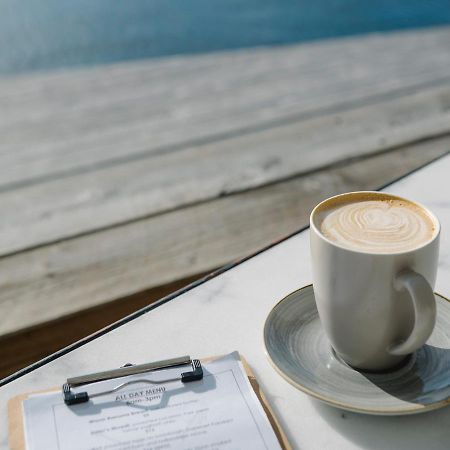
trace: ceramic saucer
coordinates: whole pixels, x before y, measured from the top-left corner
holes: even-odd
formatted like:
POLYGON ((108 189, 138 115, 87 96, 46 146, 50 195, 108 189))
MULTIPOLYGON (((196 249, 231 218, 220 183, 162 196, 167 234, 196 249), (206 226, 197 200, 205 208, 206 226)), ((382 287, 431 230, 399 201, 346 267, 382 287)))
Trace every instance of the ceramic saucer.
POLYGON ((387 373, 373 373, 359 372, 339 360, 335 355, 321 326, 316 307, 312 285, 308 285, 290 294, 279 302, 268 315, 264 329, 264 340, 267 353, 273 366, 286 380, 299 389, 312 396, 331 405, 347 410, 369 414, 390 415, 398 415, 418 413, 438 408, 450 404, 450 301, 439 294, 435 294, 437 305, 437 322, 432 335, 426 344, 408 359, 401 368, 387 373))

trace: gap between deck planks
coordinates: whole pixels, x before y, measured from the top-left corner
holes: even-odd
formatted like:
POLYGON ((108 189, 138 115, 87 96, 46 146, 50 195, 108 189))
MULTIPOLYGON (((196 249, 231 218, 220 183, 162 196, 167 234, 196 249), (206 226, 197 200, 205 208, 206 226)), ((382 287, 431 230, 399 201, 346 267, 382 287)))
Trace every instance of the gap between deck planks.
POLYGON ((190 275, 206 271, 248 254, 274 240, 303 226, 313 205, 325 197, 349 190, 373 189, 448 151, 450 147, 450 135, 414 144, 306 175, 195 205, 107 230, 83 236, 4 258, 0 262, 0 334, 17 331, 18 326, 25 328, 119 298, 190 275))
POLYGON ((148 305, 167 295, 208 274, 202 273, 132 295, 116 301, 110 302, 72 314, 23 330, 19 330, 11 335, 0 337, 0 380, 5 377, 61 349, 148 305))
POLYGON ((181 151, 151 157, 68 177, 58 178, 45 182, 0 193, 3 217, 0 223, 0 257, 64 239, 158 214, 190 204, 245 190, 310 171, 347 158, 369 154, 417 140, 450 132, 450 82, 442 86, 411 92, 364 106, 305 120, 293 120, 275 127, 207 144, 187 147, 181 151))

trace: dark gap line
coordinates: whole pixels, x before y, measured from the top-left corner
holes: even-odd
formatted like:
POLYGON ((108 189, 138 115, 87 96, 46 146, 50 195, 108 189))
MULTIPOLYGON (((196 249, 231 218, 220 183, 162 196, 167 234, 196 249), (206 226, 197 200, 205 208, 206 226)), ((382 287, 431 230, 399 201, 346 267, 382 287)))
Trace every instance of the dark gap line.
POLYGON ((257 133, 298 122, 310 120, 322 116, 327 116, 341 112, 346 112, 366 106, 379 104, 391 99, 406 96, 417 92, 421 89, 430 89, 450 82, 450 77, 442 77, 434 80, 392 90, 384 93, 380 93, 350 101, 345 101, 340 103, 287 116, 254 125, 250 125, 233 131, 223 132, 204 137, 159 147, 151 152, 145 150, 129 155, 96 162, 92 164, 55 172, 15 182, 8 183, 0 187, 0 193, 32 186, 88 173, 99 171, 127 163, 148 159, 166 154, 170 154, 197 147, 237 138, 250 134, 257 133))
MULTIPOLYGON (((240 195, 300 178, 308 176, 334 168, 339 168, 349 164, 385 154, 394 151, 398 151, 409 145, 424 143, 428 141, 432 141, 450 135, 449 131, 427 137, 389 147, 384 148, 369 154, 354 156, 339 160, 310 170, 299 172, 256 186, 222 192, 218 197, 208 198, 201 200, 189 202, 179 206, 160 210, 152 213, 134 217, 131 219, 120 221, 101 227, 94 228, 68 236, 42 242, 38 244, 4 253, 0 255, 0 259, 11 257, 26 253, 46 247, 72 241, 77 239, 111 230, 154 218, 177 211, 181 211, 212 202, 228 197, 240 195)), ((450 148, 443 156, 450 154, 450 148)))

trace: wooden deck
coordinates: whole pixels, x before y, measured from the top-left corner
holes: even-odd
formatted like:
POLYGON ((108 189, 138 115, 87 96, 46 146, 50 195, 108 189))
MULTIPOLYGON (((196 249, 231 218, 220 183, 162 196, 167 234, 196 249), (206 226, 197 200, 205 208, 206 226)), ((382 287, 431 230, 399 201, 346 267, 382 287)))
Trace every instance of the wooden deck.
POLYGON ((27 362, 12 343, 21 342, 31 348, 30 335, 36 340, 34 359, 44 355, 50 345, 66 345, 63 337, 45 347, 35 335, 60 320, 71 340, 90 330, 68 324, 70 315, 84 314, 87 308, 117 307, 118 303, 130 302, 130 308, 138 307, 131 296, 192 277, 250 253, 306 224, 311 207, 326 196, 349 190, 373 189, 450 150, 450 27, 359 37, 301 45, 267 48, 114 65, 0 80, 0 203, 3 211, 0 223, 0 337, 0 348, 11 347, 0 373, 27 362))

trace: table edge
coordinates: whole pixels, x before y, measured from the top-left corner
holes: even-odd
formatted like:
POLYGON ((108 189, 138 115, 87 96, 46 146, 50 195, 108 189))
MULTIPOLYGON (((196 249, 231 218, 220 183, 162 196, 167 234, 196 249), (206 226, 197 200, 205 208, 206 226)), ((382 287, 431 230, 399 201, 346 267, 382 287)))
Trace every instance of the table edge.
MULTIPOLYGON (((4 386, 45 365, 98 338, 117 328, 162 305, 197 287, 260 254, 304 231, 309 229, 309 224, 293 232, 274 241, 268 245, 244 257, 231 262, 178 290, 160 299, 150 305, 144 307, 105 327, 77 341, 18 371, 0 380, 0 387, 4 386)), ((414 169, 407 173, 400 176, 377 188, 376 190, 381 190, 406 178, 445 157, 450 154, 450 149, 447 152, 414 169)))

